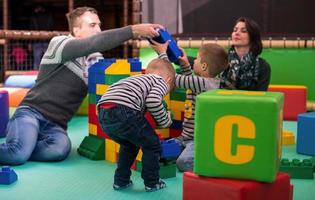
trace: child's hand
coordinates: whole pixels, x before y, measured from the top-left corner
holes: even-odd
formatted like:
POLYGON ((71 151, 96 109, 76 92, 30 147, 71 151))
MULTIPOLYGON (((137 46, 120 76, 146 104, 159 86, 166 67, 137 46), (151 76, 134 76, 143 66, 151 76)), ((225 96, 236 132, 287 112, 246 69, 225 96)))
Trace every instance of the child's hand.
POLYGON ((179 48, 182 52, 183 56, 182 56, 178 58, 179 60, 179 64, 182 66, 187 66, 191 64, 189 62, 187 56, 184 50, 184 49, 179 47, 179 48))
POLYGON ((170 42, 169 40, 164 43, 164 44, 156 42, 157 41, 151 40, 150 41, 150 45, 157 53, 159 55, 163 53, 166 53, 168 46, 170 42))

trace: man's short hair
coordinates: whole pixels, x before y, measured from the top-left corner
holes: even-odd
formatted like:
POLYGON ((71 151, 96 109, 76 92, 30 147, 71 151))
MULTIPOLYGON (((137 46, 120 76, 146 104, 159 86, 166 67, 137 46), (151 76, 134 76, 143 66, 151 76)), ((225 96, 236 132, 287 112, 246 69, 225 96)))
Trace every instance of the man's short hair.
POLYGON ((201 46, 199 50, 199 54, 201 59, 201 62, 205 62, 208 66, 209 74, 211 77, 215 77, 216 76, 223 71, 228 67, 228 55, 224 48, 217 44, 212 43, 208 43, 201 46))
POLYGON ((95 14, 98 15, 97 10, 91 7, 79 7, 77 8, 66 14, 66 15, 68 22, 69 30, 72 35, 74 35, 73 27, 79 27, 81 25, 80 20, 77 20, 86 12, 90 12, 95 14))

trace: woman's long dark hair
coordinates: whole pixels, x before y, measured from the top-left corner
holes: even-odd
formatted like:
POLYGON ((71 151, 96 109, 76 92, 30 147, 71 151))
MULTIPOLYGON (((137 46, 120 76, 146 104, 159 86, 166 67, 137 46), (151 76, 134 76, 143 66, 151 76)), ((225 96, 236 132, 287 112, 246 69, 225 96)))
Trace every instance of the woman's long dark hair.
POLYGON ((235 25, 239 22, 244 22, 247 30, 249 34, 250 46, 250 50, 253 54, 254 56, 258 56, 262 51, 262 43, 261 38, 259 25, 253 20, 247 17, 241 17, 236 20, 235 25))

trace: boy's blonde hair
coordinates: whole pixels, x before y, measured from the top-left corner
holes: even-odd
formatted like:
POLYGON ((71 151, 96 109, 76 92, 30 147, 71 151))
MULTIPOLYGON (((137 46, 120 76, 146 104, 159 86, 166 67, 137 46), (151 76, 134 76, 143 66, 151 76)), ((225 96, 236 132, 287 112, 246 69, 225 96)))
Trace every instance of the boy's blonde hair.
POLYGON ((228 55, 224 48, 217 44, 212 43, 208 43, 201 46, 199 50, 199 54, 201 59, 202 64, 204 61, 208 66, 208 70, 209 76, 214 77, 215 77, 223 71, 228 67, 228 55))
POLYGON ((174 83, 175 79, 175 71, 172 65, 169 61, 156 58, 158 59, 153 59, 148 65, 146 69, 146 74, 157 74, 163 77, 169 77, 171 81, 171 83, 174 83))
POLYGON ((98 15, 97 10, 91 7, 79 7, 77 8, 66 14, 66 15, 68 22, 69 30, 72 36, 73 35, 74 37, 74 33, 73 28, 76 27, 80 27, 81 25, 81 21, 78 19, 86 12, 90 12, 95 14, 98 15))

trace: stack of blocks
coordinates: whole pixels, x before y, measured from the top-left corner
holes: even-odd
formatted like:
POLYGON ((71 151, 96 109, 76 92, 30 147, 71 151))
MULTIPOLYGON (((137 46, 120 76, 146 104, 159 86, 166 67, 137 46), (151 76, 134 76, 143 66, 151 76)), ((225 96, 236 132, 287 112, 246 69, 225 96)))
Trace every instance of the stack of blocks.
POLYGON ((292 189, 289 176, 278 172, 281 154, 282 115, 283 103, 283 94, 275 92, 255 92, 232 90, 213 90, 201 94, 197 96, 195 122, 195 149, 194 174, 190 173, 184 173, 183 199, 207 199, 207 198, 224 200, 225 199, 245 200, 254 199, 278 199, 289 200, 292 195, 292 189))
MULTIPOLYGON (((119 145, 109 138, 103 131, 99 123, 96 108, 97 103, 101 97, 107 90, 110 85, 124 78, 140 74, 142 73, 141 62, 137 59, 120 60, 110 59, 104 59, 90 67, 89 72, 88 90, 89 100, 88 118, 89 126, 89 136, 86 136, 78 149, 79 154, 93 160, 107 160, 111 162, 117 162, 119 149, 119 145)), ((174 122, 170 128, 160 129, 156 129, 156 132, 160 135, 161 139, 176 137, 180 135, 182 128, 182 122, 184 114, 185 95, 185 90, 177 89, 176 90, 164 98, 168 108, 173 111, 174 116, 173 121, 174 122)), ((161 176, 165 178, 171 177, 176 175, 176 165, 172 162, 161 163, 161 173, 166 175, 161 176)), ((140 151, 132 168, 137 169, 141 167, 142 152, 140 151)), ((163 145, 163 141, 161 147, 167 147, 170 145, 163 145)), ((149 122, 151 120, 147 118, 149 122)), ((168 153, 169 149, 167 149, 168 153)))
POLYGON ((298 114, 304 113, 306 112, 307 98, 307 89, 305 86, 299 85, 270 85, 268 89, 268 91, 278 92, 282 92, 284 95, 284 103, 283 116, 284 120, 295 120, 296 122, 298 114))

